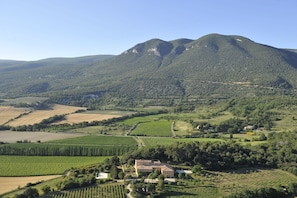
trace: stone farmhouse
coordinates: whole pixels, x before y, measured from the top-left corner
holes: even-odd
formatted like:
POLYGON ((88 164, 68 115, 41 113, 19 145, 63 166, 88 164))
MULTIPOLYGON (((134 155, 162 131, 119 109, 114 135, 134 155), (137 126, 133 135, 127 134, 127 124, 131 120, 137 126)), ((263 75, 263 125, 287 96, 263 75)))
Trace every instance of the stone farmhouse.
POLYGON ((135 160, 135 170, 137 175, 139 176, 139 173, 150 173, 156 170, 158 170, 166 177, 174 177, 174 169, 169 165, 165 163, 162 163, 158 160, 135 160))

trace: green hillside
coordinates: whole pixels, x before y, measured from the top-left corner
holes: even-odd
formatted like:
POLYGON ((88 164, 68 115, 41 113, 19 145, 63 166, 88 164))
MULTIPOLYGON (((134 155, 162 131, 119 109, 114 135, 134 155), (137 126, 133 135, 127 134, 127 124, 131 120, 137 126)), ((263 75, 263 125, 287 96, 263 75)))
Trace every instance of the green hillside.
POLYGON ((276 94, 294 94, 297 87, 297 54, 291 50, 279 49, 254 42, 241 36, 227 36, 216 34, 210 34, 196 40, 184 39, 179 39, 169 42, 158 39, 153 39, 136 45, 117 56, 93 56, 67 59, 59 58, 25 62, 7 61, 0 61, 0 94, 12 97, 34 95, 51 97, 55 102, 69 103, 80 100, 92 94, 96 99, 100 98, 102 103, 106 103, 108 97, 108 103, 121 103, 129 101, 155 101, 154 104, 161 100, 166 100, 169 104, 173 99, 188 98, 195 99, 204 97, 225 98, 232 96, 252 96, 276 94))

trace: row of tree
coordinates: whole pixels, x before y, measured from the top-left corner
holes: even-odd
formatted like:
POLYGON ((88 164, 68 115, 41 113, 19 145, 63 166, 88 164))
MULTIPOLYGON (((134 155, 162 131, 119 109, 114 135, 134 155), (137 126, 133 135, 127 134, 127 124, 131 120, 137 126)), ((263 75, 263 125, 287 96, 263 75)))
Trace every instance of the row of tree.
POLYGON ((0 155, 10 155, 33 156, 103 156, 122 155, 127 152, 131 150, 135 150, 135 146, 132 145, 130 146, 117 145, 113 146, 97 146, 99 147, 91 146, 73 146, 53 145, 41 144, 25 143, 20 144, 2 144, 0 147, 0 155))

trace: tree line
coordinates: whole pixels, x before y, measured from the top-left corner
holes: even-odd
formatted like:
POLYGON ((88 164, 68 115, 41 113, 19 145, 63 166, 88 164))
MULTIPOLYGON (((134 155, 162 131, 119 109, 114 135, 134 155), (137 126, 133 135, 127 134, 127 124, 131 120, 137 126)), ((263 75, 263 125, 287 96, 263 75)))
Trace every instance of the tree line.
POLYGON ((54 145, 39 144, 28 143, 24 143, 20 144, 2 144, 0 147, 0 155, 9 155, 32 156, 103 156, 122 155, 127 152, 131 150, 135 150, 135 145, 128 146, 124 145, 104 146, 97 146, 99 147, 91 146, 76 146, 54 145))
POLYGON ((261 198, 282 198, 295 197, 297 192, 297 183, 291 183, 288 188, 283 186, 278 189, 272 188, 263 188, 251 190, 249 189, 242 192, 237 192, 223 198, 256 198, 254 197, 261 198))

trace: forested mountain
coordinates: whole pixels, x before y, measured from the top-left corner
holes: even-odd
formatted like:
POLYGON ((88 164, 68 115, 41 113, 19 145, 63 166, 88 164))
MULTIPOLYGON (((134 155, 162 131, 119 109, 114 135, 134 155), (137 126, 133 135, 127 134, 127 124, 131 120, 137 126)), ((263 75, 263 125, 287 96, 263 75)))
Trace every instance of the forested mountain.
POLYGON ((116 98, 150 99, 179 98, 224 97, 236 96, 278 94, 294 94, 297 84, 297 54, 292 50, 280 49, 254 42, 241 36, 227 36, 216 34, 210 34, 196 40, 182 39, 167 42, 159 39, 154 39, 138 44, 117 56, 95 56, 67 59, 50 59, 28 62, 0 61, 0 92, 5 96, 38 95, 55 97, 72 96, 80 96, 94 93, 97 97, 106 95, 116 98))

